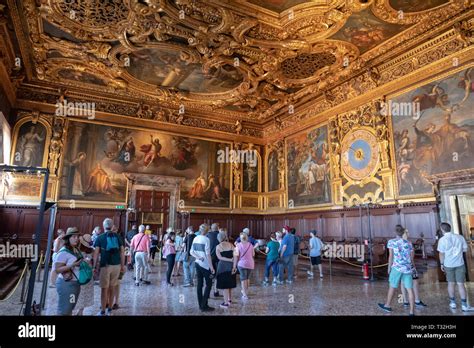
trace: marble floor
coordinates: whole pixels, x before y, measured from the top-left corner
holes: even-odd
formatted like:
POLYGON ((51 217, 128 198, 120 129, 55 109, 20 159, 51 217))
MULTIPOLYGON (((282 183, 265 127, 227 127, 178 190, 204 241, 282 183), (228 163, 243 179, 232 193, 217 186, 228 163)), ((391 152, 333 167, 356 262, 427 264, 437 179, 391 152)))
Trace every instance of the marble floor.
MULTIPOLYGON (((387 280, 364 281, 361 276, 352 275, 336 267, 332 269, 332 275, 329 274, 327 265, 325 265, 324 278, 307 279, 306 273, 308 263, 300 263, 298 270, 298 278, 293 284, 263 287, 261 283, 263 272, 263 262, 258 260, 257 267, 251 277, 250 299, 243 301, 240 296, 240 283, 233 293, 233 303, 230 309, 219 308, 222 298, 214 299, 211 292, 209 304, 217 309, 211 313, 201 313, 198 308, 195 288, 182 287, 184 277, 173 277, 175 286, 167 287, 165 278, 166 262, 152 267, 152 273, 150 277, 151 285, 134 286, 132 272, 127 272, 122 280, 120 298, 118 310, 113 311, 113 315, 264 315, 270 316, 281 315, 345 315, 358 316, 373 315, 377 316, 408 315, 408 311, 394 298, 392 305, 393 313, 385 313, 377 307, 377 302, 384 302, 388 287, 387 280)), ((460 308, 453 310, 449 308, 447 300, 447 284, 433 281, 436 269, 428 268, 421 280, 420 288, 421 298, 429 307, 416 310, 416 315, 442 316, 457 315, 461 316, 474 315, 474 313, 463 313, 460 308)), ((7 302, 0 302, 0 315, 19 315, 21 309, 20 288, 7 302)), ((54 315, 56 307, 56 292, 54 288, 48 288, 46 307, 42 315, 54 315)), ((99 311, 100 299, 100 287, 95 285, 95 305, 85 309, 84 315, 94 315, 99 311)), ((469 296, 474 302, 474 283, 467 283, 469 296)), ((34 299, 40 298, 41 283, 36 282, 34 299)))

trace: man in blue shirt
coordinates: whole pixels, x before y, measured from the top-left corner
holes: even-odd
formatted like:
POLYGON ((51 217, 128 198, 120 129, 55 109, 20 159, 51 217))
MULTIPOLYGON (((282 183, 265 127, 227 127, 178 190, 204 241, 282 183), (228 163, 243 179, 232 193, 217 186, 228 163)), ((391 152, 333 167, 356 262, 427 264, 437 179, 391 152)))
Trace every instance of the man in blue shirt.
POLYGON ((287 273, 288 277, 286 282, 290 285, 293 281, 293 259, 295 240, 295 236, 289 232, 290 231, 286 228, 283 229, 284 236, 282 240, 281 247, 279 251, 280 256, 279 279, 279 284, 283 284, 284 280, 284 270, 287 269, 288 271, 287 273))

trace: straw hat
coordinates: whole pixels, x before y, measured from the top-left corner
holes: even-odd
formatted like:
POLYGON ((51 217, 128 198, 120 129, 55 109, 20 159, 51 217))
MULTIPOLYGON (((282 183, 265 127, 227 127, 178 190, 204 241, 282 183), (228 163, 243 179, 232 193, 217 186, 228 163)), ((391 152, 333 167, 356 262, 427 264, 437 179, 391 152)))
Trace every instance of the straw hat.
POLYGON ((92 240, 91 235, 89 234, 85 234, 79 237, 79 239, 80 243, 84 246, 90 248, 91 248, 92 240))
POLYGON ((63 235, 62 239, 66 239, 72 236, 72 235, 76 235, 79 234, 79 230, 75 227, 69 227, 66 232, 64 236, 63 235))

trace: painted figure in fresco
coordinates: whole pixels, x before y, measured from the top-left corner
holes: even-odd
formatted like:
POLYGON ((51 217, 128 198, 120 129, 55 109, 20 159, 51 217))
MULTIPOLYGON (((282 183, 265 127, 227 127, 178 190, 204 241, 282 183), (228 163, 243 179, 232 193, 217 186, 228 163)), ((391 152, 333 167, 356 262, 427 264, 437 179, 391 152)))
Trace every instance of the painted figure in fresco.
POLYGON ((221 192, 221 187, 219 182, 215 177, 213 174, 210 174, 208 178, 208 183, 207 187, 204 192, 205 202, 209 202, 213 203, 218 202, 222 199, 221 192))
POLYGON ((257 166, 250 166, 246 163, 244 166, 244 174, 246 177, 246 186, 244 190, 245 191, 250 192, 254 192, 258 191, 258 177, 257 166))
POLYGON ((269 156, 268 162, 269 172, 268 171, 269 177, 269 183, 268 185, 269 191, 274 191, 279 189, 278 178, 278 163, 277 152, 273 150, 269 156))
POLYGON ((443 88, 439 87, 439 84, 435 84, 431 89, 430 93, 425 93, 417 95, 412 98, 412 102, 420 104, 419 110, 421 111, 432 108, 438 106, 442 108, 446 108, 449 104, 448 96, 443 88))
POLYGON ((368 49, 375 46, 390 37, 390 31, 387 26, 374 19, 367 18, 363 16, 356 18, 354 23, 343 30, 344 35, 349 41, 355 45, 363 48, 368 49))
POLYGON ((195 181, 191 189, 188 194, 188 198, 193 199, 201 199, 204 195, 204 191, 206 186, 206 182, 202 171, 199 176, 195 181))
POLYGON ((195 155, 197 143, 192 143, 190 139, 185 137, 173 137, 172 142, 175 148, 175 150, 171 157, 171 162, 174 168, 178 170, 184 170, 189 168, 197 164, 197 159, 195 155))
POLYGON ((20 161, 17 163, 22 166, 32 167, 41 165, 42 158, 42 154, 39 154, 41 156, 38 156, 38 151, 41 147, 41 143, 45 140, 45 135, 42 136, 35 125, 30 127, 28 132, 23 135, 19 138, 18 147, 18 152, 21 154, 20 161))
POLYGON ((89 180, 88 184, 87 193, 101 193, 109 195, 117 192, 115 188, 114 188, 108 175, 102 168, 99 161, 96 166, 89 175, 89 180))
POLYGON ((123 166, 127 166, 128 165, 135 159, 136 155, 136 149, 134 143, 133 138, 130 137, 129 139, 124 142, 116 157, 111 160, 119 163, 123 166))
POLYGON ((162 146, 160 142, 159 138, 154 138, 153 135, 150 135, 151 142, 150 144, 142 145, 140 149, 140 151, 145 153, 144 162, 145 167, 149 167, 150 165, 161 157, 161 152, 162 146))
POLYGON ((71 194, 75 196, 84 196, 85 191, 84 188, 84 181, 86 174, 86 170, 84 162, 86 158, 86 154, 83 152, 79 152, 77 158, 70 163, 69 174, 72 182, 71 194))

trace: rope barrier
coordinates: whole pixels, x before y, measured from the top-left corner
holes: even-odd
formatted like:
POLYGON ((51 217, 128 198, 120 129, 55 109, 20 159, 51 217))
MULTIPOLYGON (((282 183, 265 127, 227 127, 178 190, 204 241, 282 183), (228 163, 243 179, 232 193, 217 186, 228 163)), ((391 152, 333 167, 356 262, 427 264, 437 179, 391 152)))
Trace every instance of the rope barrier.
MULTIPOLYGON (((43 252, 41 252, 40 259, 38 263, 37 270, 36 268, 36 272, 37 274, 40 267, 42 265, 41 261, 42 262, 44 256, 43 252)), ((45 264, 45 260, 44 259, 43 265, 45 264)))
POLYGON ((8 300, 14 293, 18 287, 21 282, 22 279, 28 266, 28 263, 25 262, 25 265, 21 274, 20 278, 15 286, 11 292, 5 299, 1 300, 0 301, 0 302, 4 302, 8 300))
MULTIPOLYGON (((362 267, 362 264, 355 264, 345 260, 339 257, 335 257, 338 259, 352 266, 357 267, 362 267)), ((388 265, 388 263, 387 263, 375 266, 372 267, 375 268, 384 267, 388 265)), ((301 253, 297 256, 307 259, 310 259, 310 257, 302 254, 301 253)), ((256 249, 258 252, 264 255, 268 255, 267 254, 263 252, 258 249, 256 249)))

